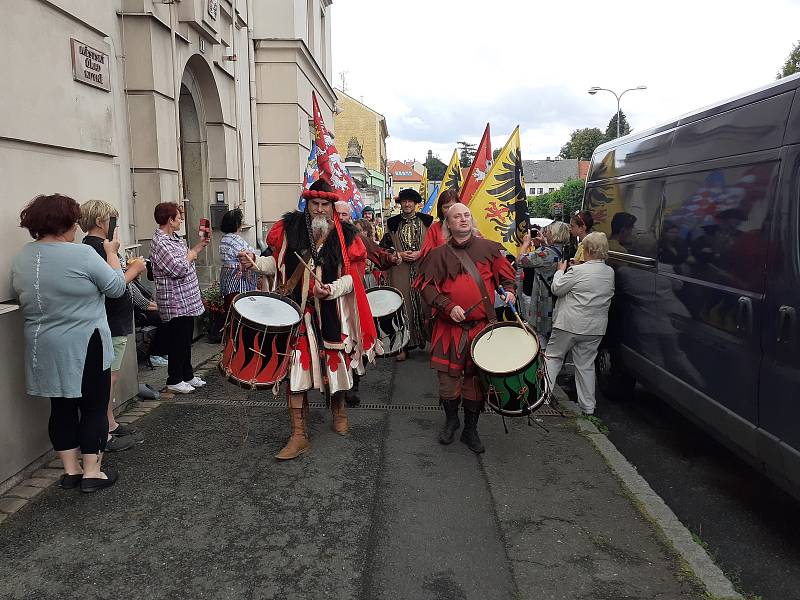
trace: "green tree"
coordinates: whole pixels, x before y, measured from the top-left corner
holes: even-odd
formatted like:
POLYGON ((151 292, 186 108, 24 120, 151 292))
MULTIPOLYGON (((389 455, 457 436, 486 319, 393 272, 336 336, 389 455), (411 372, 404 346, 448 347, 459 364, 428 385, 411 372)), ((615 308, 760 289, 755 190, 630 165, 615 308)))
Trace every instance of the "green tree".
POLYGON ((477 144, 464 141, 457 142, 459 147, 460 161, 460 166, 466 168, 471 166, 477 152, 477 144))
POLYGON ((794 46, 786 61, 777 74, 776 79, 778 79, 800 72, 800 40, 794 46))
POLYGON ((563 205, 563 214, 564 220, 568 220, 567 217, 582 207, 585 187, 585 181, 578 179, 568 179, 561 188, 553 192, 557 197, 556 202, 561 202, 563 205))
POLYGON ((544 218, 553 218, 552 213, 552 197, 555 192, 552 192, 543 194, 527 197, 529 217, 544 218))
MULTIPOLYGON (((614 140, 617 136, 617 114, 616 112, 609 122, 605 134, 605 141, 614 140)), ((631 129, 624 112, 620 110, 620 137, 630 133, 631 129)))
POLYGON ((497 159, 497 157, 500 153, 502 150, 502 148, 496 148, 492 153, 492 159, 493 161, 497 159))
POLYGON ((424 164, 427 169, 429 181, 441 181, 448 166, 443 162, 429 150, 427 158, 424 164))
POLYGON ((584 194, 585 184, 583 180, 575 179, 571 179, 566 181, 562 187, 552 192, 535 196, 528 196, 529 213, 530 217, 552 218, 558 217, 562 220, 567 221, 569 216, 575 211, 581 208, 584 194), (561 215, 556 215, 553 208, 553 204, 561 204, 562 208, 561 215))
POLYGON ((573 131, 568 142, 562 148, 559 155, 563 158, 587 160, 590 159, 595 148, 605 141, 605 137, 602 131, 597 128, 584 128, 573 131))

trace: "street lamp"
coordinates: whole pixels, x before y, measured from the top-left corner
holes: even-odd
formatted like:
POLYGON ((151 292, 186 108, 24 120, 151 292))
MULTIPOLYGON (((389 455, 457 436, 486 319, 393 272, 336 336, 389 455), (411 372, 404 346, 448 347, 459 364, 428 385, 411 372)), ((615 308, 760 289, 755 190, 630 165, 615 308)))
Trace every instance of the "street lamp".
POLYGON ((636 87, 627 89, 618 94, 612 90, 595 86, 591 87, 588 91, 589 95, 593 95, 600 91, 606 91, 612 93, 615 97, 617 101, 617 120, 616 124, 617 130, 616 138, 620 137, 620 101, 622 96, 629 91, 642 90, 646 90, 648 86, 641 85, 636 87))

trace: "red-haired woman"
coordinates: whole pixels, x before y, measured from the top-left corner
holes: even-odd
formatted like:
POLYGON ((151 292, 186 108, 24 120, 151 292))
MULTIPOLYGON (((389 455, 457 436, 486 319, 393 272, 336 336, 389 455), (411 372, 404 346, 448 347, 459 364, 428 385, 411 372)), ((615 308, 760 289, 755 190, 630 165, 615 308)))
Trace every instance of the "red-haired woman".
POLYGON ((155 206, 154 217, 158 226, 151 241, 150 256, 157 296, 156 301, 162 321, 168 324, 168 370, 167 389, 177 393, 189 393, 207 383, 194 375, 191 360, 191 347, 194 328, 194 317, 201 315, 204 311, 196 270, 194 263, 200 253, 210 242, 204 236, 194 248, 188 249, 186 242, 177 235, 183 220, 183 209, 176 203, 164 202, 155 206))
MULTIPOLYGON (((61 458, 65 472, 59 485, 64 488, 80 487, 83 492, 93 492, 111 485, 116 481, 117 473, 110 469, 101 470, 101 454, 105 448, 108 432, 107 408, 111 381, 110 368, 114 354, 105 306, 105 297, 117 298, 125 294, 126 284, 118 257, 119 242, 115 232, 113 240, 102 241, 108 259, 104 260, 88 245, 74 243, 77 223, 81 216, 80 205, 71 198, 58 194, 35 197, 20 213, 20 226, 27 229, 35 241, 26 245, 12 260, 12 284, 19 299, 24 321, 26 344, 25 360, 27 392, 31 395, 51 398, 51 412, 48 428, 51 442, 61 458)), ((141 272, 144 268, 142 260, 129 265, 129 270, 141 272)))

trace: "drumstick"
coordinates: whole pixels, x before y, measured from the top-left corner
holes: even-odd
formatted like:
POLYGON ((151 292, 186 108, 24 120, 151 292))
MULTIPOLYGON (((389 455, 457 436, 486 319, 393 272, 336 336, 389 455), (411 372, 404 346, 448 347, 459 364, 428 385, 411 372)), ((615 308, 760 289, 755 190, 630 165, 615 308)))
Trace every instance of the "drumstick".
MULTIPOLYGON (((511 303, 507 302, 504 297, 504 301, 511 310, 515 317, 519 325, 527 332, 528 330, 518 313, 515 306, 511 303)), ((503 297, 506 295, 506 291, 504 290, 503 286, 499 286, 498 291, 503 297)))
POLYGON ((256 271, 258 269, 257 265, 253 259, 252 258, 251 259, 249 254, 245 252, 244 254, 254 269, 255 267, 256 271))
POLYGON ((483 301, 482 299, 477 302, 466 309, 464 310, 464 314, 465 316, 474 309, 478 307, 483 301))
POLYGON ((325 286, 326 284, 318 277, 314 271, 300 256, 297 252, 293 252, 303 266, 307 269, 310 275, 321 285, 325 286))

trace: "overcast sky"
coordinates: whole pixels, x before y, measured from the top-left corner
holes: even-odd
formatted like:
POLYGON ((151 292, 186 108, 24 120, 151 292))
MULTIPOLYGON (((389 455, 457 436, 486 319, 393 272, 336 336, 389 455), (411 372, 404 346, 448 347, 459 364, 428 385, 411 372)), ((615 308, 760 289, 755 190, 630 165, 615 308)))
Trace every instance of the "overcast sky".
POLYGON ((491 123, 493 149, 502 146, 517 123, 521 129, 524 159, 555 157, 573 129, 589 127, 605 128, 616 110, 616 100, 609 92, 586 93, 591 85, 620 90, 646 84, 647 90, 629 92, 622 97, 622 109, 634 129, 643 129, 714 102, 770 83, 800 36, 800 0, 671 0, 667 2, 630 1, 454 0, 335 0, 332 6, 332 44, 334 85, 342 87, 341 72, 345 72, 346 91, 386 117, 390 136, 387 140, 389 159, 423 159, 429 147, 446 163, 459 139, 478 142, 486 122, 491 123))

